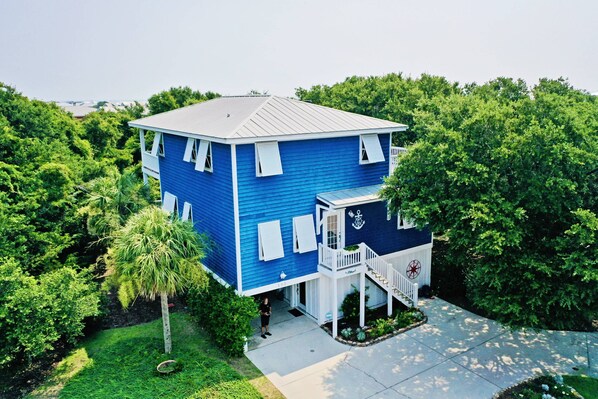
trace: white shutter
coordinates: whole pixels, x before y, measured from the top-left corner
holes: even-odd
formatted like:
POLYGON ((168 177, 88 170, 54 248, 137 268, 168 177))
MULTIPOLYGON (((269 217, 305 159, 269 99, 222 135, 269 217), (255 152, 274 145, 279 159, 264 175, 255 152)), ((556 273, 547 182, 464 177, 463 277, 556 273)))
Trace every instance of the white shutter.
POLYGON ((258 171, 257 176, 269 176, 283 174, 278 144, 277 142, 264 142, 262 143, 256 143, 257 155, 257 162, 260 164, 256 166, 258 171))
POLYGON ((279 219, 274 221, 268 222, 258 224, 258 233, 259 249, 260 253, 259 256, 261 260, 267 261, 284 257, 284 252, 280 227, 280 223, 279 219))
POLYGON ((200 140, 199 148, 197 154, 195 170, 199 171, 204 172, 205 166, 206 158, 208 151, 209 142, 204 140, 200 140))
POLYGON ((157 156, 158 154, 162 134, 160 132, 156 132, 154 138, 151 151, 151 155, 157 156))
POLYGON ((296 242, 296 251, 294 252, 304 253, 316 250, 317 246, 316 236, 314 226, 313 215, 309 214, 309 215, 300 216, 293 218, 294 238, 294 248, 296 242))
POLYGON ((182 211, 182 216, 181 220, 184 221, 189 221, 193 222, 192 207, 190 203, 186 202, 184 202, 183 213, 182 211))
POLYGON ((165 210, 170 213, 173 213, 176 207, 177 197, 172 194, 168 192, 164 192, 164 197, 162 207, 165 210))
POLYGON ((186 146, 183 160, 186 162, 190 162, 194 144, 195 144, 195 139, 191 138, 188 138, 186 146))
POLYGON ((370 134, 368 135, 362 135, 361 138, 367 154, 368 160, 363 162, 368 163, 384 162, 385 158, 383 154, 379 139, 377 134, 370 134))

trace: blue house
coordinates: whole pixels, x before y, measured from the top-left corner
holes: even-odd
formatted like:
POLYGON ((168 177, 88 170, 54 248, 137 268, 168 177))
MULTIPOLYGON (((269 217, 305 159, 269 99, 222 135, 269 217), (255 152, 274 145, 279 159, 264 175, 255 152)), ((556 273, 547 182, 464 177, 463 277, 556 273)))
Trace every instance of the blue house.
POLYGON ((331 320, 335 336, 340 303, 355 285, 361 292, 361 324, 364 324, 365 288, 369 287, 369 307, 386 305, 391 313, 393 296, 409 306, 417 303, 417 287, 430 282, 432 236, 428 230, 418 230, 400 217, 388 213, 386 203, 377 196, 384 179, 395 166, 399 155, 404 149, 391 146, 393 132, 405 130, 405 125, 276 96, 239 96, 219 98, 131 122, 140 132, 144 180, 150 177, 160 180, 163 207, 186 220, 192 220, 197 230, 207 234, 214 244, 203 265, 222 283, 233 286, 240 295, 255 295, 275 290, 283 290, 285 299, 321 324, 331 320))

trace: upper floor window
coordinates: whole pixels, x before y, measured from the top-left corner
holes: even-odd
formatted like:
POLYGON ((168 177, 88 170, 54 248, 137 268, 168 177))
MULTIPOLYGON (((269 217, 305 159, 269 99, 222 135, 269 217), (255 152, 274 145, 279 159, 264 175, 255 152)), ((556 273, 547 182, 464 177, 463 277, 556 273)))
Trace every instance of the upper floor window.
POLYGON ((409 229, 415 227, 415 225, 413 222, 406 219, 401 216, 400 211, 397 215, 397 229, 409 229))
POLYGON ((195 169, 202 172, 206 171, 211 173, 213 170, 213 166, 211 142, 210 141, 188 138, 183 160, 187 162, 193 162, 196 164, 195 169))
POLYGON ((256 176, 261 177, 283 174, 279 149, 278 142, 273 142, 263 142, 255 144, 256 160, 256 176))
POLYGON ((293 232, 294 252, 304 253, 317 250, 317 242, 315 233, 313 215, 309 214, 307 215, 299 216, 293 218, 293 232))
POLYGON ((272 221, 258 224, 258 233, 259 259, 262 260, 267 261, 284 257, 284 252, 279 219, 272 221))
POLYGON ((380 162, 384 162, 385 158, 383 154, 379 139, 377 134, 369 134, 365 135, 360 135, 360 164, 368 164, 380 162))

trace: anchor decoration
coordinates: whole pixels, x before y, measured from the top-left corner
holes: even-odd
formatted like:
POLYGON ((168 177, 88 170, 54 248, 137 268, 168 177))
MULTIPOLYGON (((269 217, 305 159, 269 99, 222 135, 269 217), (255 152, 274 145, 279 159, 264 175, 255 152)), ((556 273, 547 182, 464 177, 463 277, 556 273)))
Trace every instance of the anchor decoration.
POLYGON ((351 211, 348 212, 349 217, 354 218, 352 225, 356 230, 360 230, 364 225, 365 224, 365 220, 363 220, 363 215, 362 215, 360 210, 357 210, 355 214, 351 211))

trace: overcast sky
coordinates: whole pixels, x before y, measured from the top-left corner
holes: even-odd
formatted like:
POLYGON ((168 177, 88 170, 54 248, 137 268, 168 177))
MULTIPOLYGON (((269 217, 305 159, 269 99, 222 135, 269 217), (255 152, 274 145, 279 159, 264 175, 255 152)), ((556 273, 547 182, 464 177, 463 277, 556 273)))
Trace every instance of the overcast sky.
POLYGON ((520 77, 532 84, 542 77, 568 77, 573 86, 598 93, 598 0, 532 0, 469 1, 459 0, 409 1, 397 0, 363 1, 341 0, 147 1, 108 0, 98 1, 0 0, 0 81, 12 85, 27 96, 47 100, 88 100, 147 99, 150 95, 173 86, 186 85, 203 92, 209 90, 225 94, 244 94, 253 89, 290 97, 297 88, 338 82, 351 75, 380 75, 396 71, 415 77, 423 73, 441 75, 458 82, 484 82, 499 76, 520 77))

